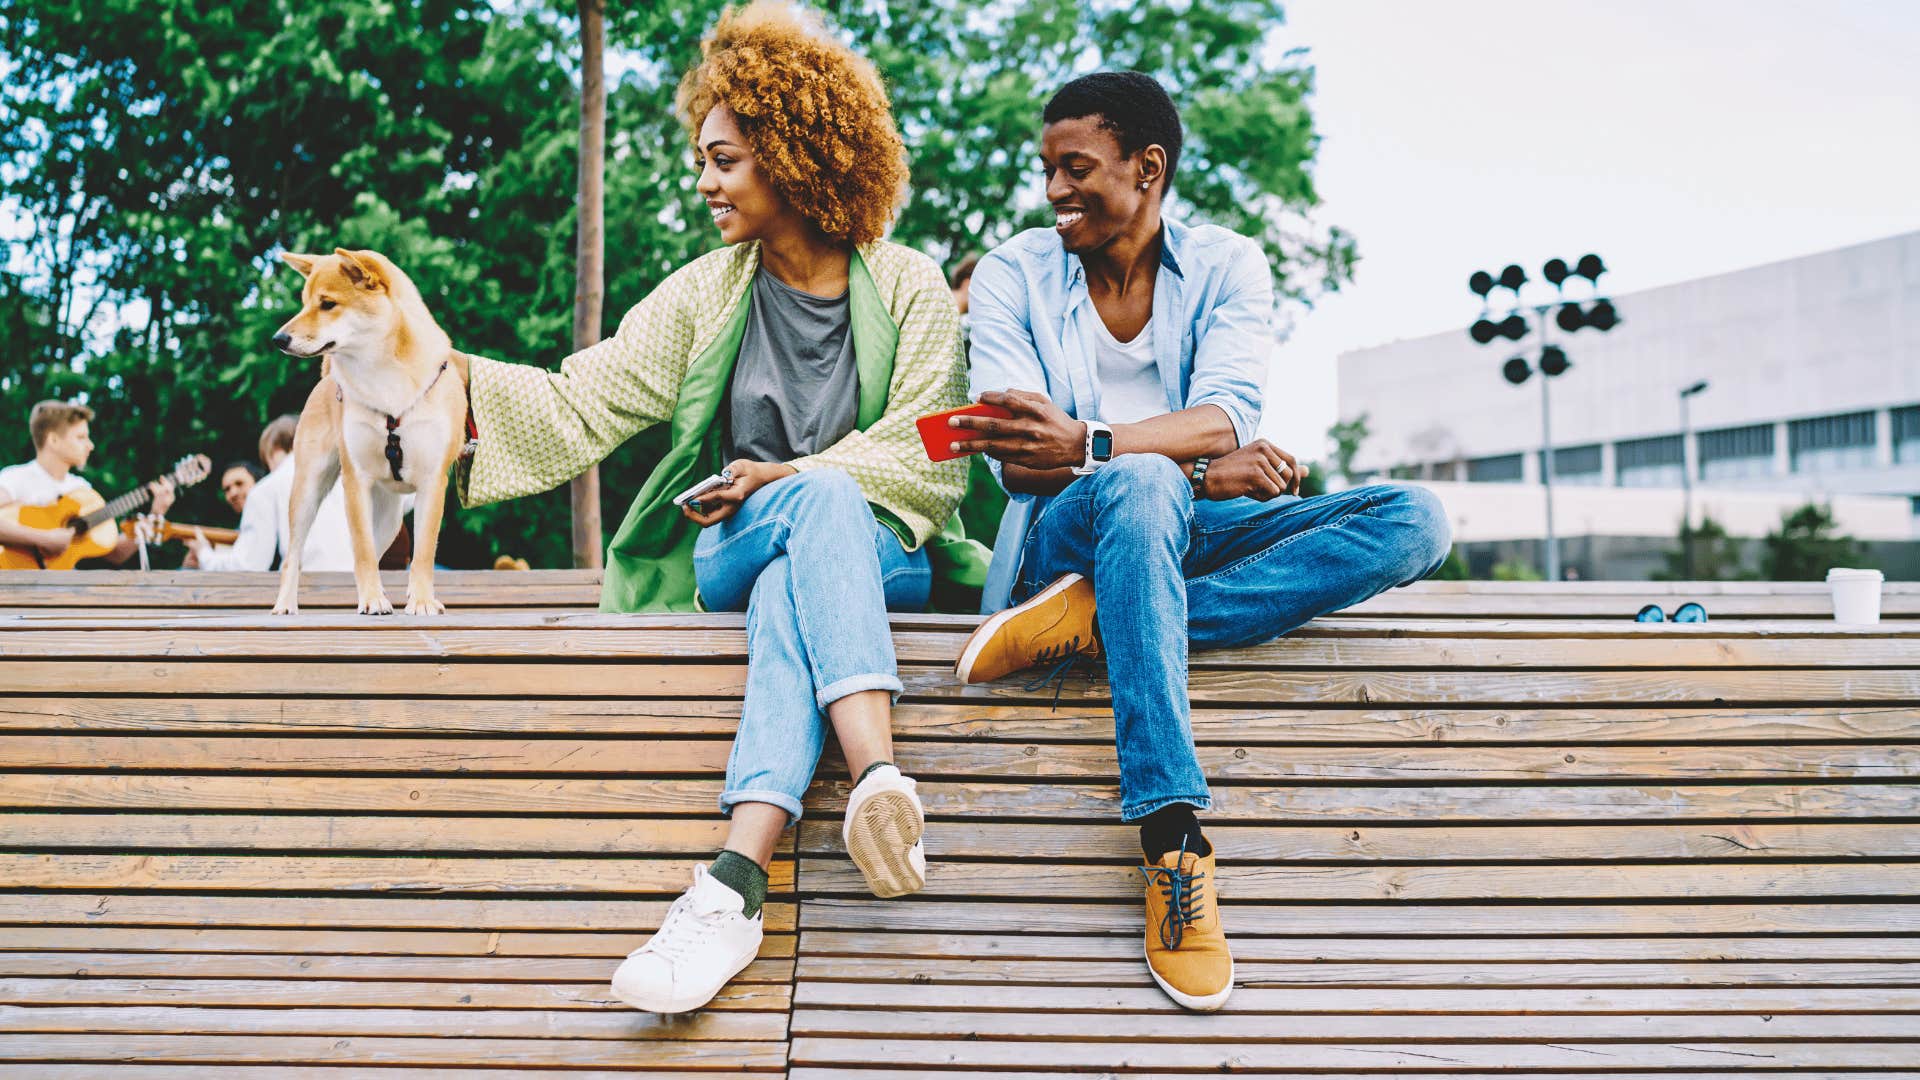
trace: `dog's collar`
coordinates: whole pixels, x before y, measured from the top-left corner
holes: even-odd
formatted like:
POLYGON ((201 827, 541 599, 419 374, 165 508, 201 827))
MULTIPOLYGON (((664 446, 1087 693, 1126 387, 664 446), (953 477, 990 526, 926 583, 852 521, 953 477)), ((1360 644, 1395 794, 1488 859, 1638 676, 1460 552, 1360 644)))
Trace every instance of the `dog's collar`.
MULTIPOLYGON (((443 361, 434 375, 410 403, 397 414, 384 414, 387 437, 385 452, 393 479, 397 482, 401 481, 403 454, 397 430, 401 419, 424 399, 447 369, 450 361, 443 361)), ((336 399, 344 403, 345 397, 343 385, 336 378, 336 399)))

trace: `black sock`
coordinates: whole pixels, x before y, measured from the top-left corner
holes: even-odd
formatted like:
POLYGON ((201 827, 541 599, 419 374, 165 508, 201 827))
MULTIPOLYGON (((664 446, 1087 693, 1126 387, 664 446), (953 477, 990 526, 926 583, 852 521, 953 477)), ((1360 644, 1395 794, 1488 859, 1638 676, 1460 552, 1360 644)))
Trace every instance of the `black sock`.
POLYGON ((743 915, 750 919, 759 914, 766 897, 768 882, 768 873, 750 858, 730 850, 722 850, 709 866, 710 875, 742 896, 745 900, 743 915))
POLYGON ((859 776, 855 780, 856 786, 875 770, 883 766, 893 765, 892 761, 876 761, 865 768, 859 776))
POLYGON ((1212 850, 1202 833, 1192 806, 1184 803, 1174 803, 1156 810, 1140 820, 1141 845, 1149 863, 1158 863, 1165 853, 1180 849, 1184 840, 1187 851, 1205 857, 1212 850))

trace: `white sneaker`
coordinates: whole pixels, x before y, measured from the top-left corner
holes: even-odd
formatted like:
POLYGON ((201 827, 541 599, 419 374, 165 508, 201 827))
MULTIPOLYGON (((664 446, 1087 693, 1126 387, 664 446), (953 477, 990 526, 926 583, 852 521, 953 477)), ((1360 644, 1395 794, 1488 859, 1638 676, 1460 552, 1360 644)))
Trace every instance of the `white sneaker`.
POLYGON ((878 897, 894 897, 918 891, 925 886, 925 857, 921 839, 924 828, 924 815, 914 780, 903 776, 896 767, 890 764, 871 770, 851 793, 842 835, 850 857, 863 874, 871 892, 878 897))
POLYGON ((763 916, 744 917, 744 897, 711 876, 705 863, 695 867, 693 884, 671 905, 660 929, 620 965, 612 979, 613 994, 634 1008, 657 1013, 682 1013, 702 1007, 755 958, 763 938, 763 916))

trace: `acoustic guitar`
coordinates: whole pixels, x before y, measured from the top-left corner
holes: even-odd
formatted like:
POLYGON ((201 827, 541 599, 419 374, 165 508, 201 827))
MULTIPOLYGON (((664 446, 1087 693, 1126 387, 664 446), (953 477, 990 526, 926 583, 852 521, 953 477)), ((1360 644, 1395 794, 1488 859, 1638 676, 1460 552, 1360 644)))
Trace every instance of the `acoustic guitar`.
MULTIPOLYGON (((179 523, 163 520, 158 521, 146 520, 145 524, 148 535, 153 542, 190 541, 194 538, 196 531, 200 532, 211 545, 230 545, 236 542, 239 535, 237 529, 179 523)), ((141 519, 130 519, 120 523, 121 532, 130 537, 135 536, 142 523, 141 519)))
MULTIPOLYGON (((0 520, 13 521, 25 526, 44 529, 69 528, 75 537, 64 551, 54 556, 43 556, 38 550, 0 546, 0 570, 27 569, 70 570, 79 560, 107 555, 116 545, 119 532, 113 519, 149 504, 152 492, 146 484, 108 501, 91 489, 75 491, 46 506, 23 506, 16 503, 0 508, 0 520)), ((211 462, 205 454, 183 457, 169 474, 178 489, 203 481, 211 471, 211 462)))

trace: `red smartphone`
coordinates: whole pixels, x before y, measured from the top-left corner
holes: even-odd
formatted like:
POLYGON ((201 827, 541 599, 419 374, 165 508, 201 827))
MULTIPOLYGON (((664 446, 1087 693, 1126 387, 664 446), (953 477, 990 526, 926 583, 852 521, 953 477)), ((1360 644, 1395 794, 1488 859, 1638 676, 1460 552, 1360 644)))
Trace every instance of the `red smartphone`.
POLYGON ((975 415, 1006 419, 1012 418, 1012 413, 1004 408, 992 405, 976 404, 921 417, 916 423, 929 459, 937 462, 965 456, 950 449, 950 444, 957 441, 966 441, 979 434, 969 429, 951 427, 948 422, 951 417, 962 415, 975 415))

